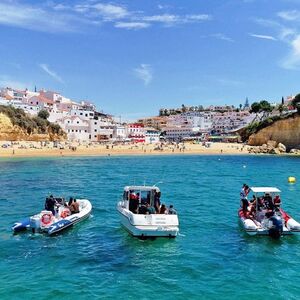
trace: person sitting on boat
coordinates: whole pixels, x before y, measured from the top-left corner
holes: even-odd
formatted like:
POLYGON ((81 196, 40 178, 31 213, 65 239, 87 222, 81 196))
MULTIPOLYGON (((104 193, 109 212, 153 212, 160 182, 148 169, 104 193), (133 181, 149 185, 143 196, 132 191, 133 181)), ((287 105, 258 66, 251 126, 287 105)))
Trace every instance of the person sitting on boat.
POLYGON ((159 214, 167 214, 168 212, 166 207, 165 204, 162 204, 160 208, 159 214))
POLYGON ((149 214, 155 214, 156 212, 154 207, 152 206, 150 206, 150 205, 147 201, 146 206, 148 215, 149 214))
POLYGON ((171 214, 176 215, 177 213, 177 212, 173 207, 173 205, 170 205, 168 210, 168 214, 171 214))
POLYGON ((77 199, 73 199, 73 201, 70 207, 70 210, 72 214, 79 213, 79 203, 75 200, 77 199))
POLYGON ((271 195, 268 193, 266 193, 264 197, 264 202, 265 206, 268 210, 272 210, 273 211, 275 207, 273 203, 271 195))
POLYGON ((281 204, 281 200, 279 195, 276 195, 274 198, 274 205, 276 210, 279 210, 281 204))
POLYGON ((138 199, 138 198, 137 194, 133 193, 135 192, 131 190, 129 196, 129 200, 133 200, 138 199))
POLYGON ((148 210, 146 205, 144 204, 143 204, 139 207, 138 212, 140 214, 147 214, 148 210))
POLYGON ((55 214, 55 209, 56 201, 53 196, 54 195, 50 195, 50 196, 46 198, 45 203, 45 210, 50 211, 51 211, 54 216, 55 214))

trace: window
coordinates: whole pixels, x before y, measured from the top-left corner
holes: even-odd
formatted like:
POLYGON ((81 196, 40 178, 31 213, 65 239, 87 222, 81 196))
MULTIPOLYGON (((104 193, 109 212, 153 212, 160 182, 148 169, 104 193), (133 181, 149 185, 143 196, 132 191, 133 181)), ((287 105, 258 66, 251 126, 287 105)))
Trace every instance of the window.
POLYGON ((77 121, 77 124, 79 124, 79 121, 77 121))
POLYGON ((80 113, 80 115, 83 115, 83 113, 80 113))
POLYGON ((97 129, 93 130, 96 132, 97 132, 97 129))

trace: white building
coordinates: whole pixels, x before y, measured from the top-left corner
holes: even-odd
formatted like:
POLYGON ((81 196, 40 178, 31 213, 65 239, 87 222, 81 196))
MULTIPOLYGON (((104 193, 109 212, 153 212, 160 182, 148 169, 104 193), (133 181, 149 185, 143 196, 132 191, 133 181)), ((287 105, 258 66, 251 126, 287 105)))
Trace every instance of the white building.
POLYGON ((168 127, 164 128, 165 134, 166 132, 165 138, 169 140, 179 141, 180 140, 184 138, 188 138, 189 137, 194 136, 200 132, 200 128, 199 127, 181 126, 174 126, 172 127, 168 127))
POLYGON ((122 125, 120 125, 116 124, 113 130, 113 139, 117 140, 118 141, 123 141, 127 138, 128 134, 128 131, 126 126, 122 125))
POLYGON ((88 141, 90 138, 90 126, 89 121, 84 120, 77 116, 67 116, 57 122, 63 129, 67 134, 68 139, 72 141, 88 141))
POLYGON ((255 117, 255 114, 250 114, 249 111, 230 111, 232 112, 215 113, 213 116, 213 121, 212 132, 217 134, 226 133, 232 132, 244 127, 251 123, 255 117))
POLYGON ((150 144, 155 144, 160 142, 160 136, 161 132, 158 130, 151 128, 146 128, 145 131, 145 143, 150 144))
POLYGON ((196 112, 188 112, 176 115, 169 116, 167 122, 167 127, 176 127, 180 126, 185 127, 198 127, 200 132, 208 132, 212 129, 212 125, 213 113, 209 112, 198 112, 194 111, 196 112))

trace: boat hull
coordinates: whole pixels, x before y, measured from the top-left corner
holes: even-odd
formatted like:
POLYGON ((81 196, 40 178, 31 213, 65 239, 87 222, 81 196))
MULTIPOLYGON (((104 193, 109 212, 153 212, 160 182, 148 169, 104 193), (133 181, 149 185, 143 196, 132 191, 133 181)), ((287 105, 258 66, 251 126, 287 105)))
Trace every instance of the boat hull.
MULTIPOLYGON (((31 218, 27 218, 20 222, 16 222, 12 227, 13 233, 17 233, 28 230, 36 231, 48 234, 50 236, 60 232, 84 220, 90 216, 92 208, 90 201, 83 199, 76 200, 79 202, 81 208, 79 213, 73 214, 64 218, 57 219, 53 222, 47 227, 41 227, 37 228, 31 224, 31 218)), ((33 216, 35 217, 39 215, 33 216)))
POLYGON ((138 215, 134 214, 127 210, 123 210, 118 207, 118 211, 121 219, 121 223, 124 228, 132 235, 136 237, 144 238, 161 237, 175 238, 178 234, 179 230, 178 225, 178 219, 177 215, 138 215))
MULTIPOLYGON (((246 233, 251 236, 263 236, 270 235, 269 233, 269 229, 267 225, 268 220, 267 220, 260 222, 244 217, 244 216, 241 210, 239 210, 238 214, 241 225, 246 233)), ((293 219, 289 216, 281 209, 280 210, 281 215, 283 222, 283 226, 281 235, 292 235, 292 234, 300 232, 300 224, 293 219)))

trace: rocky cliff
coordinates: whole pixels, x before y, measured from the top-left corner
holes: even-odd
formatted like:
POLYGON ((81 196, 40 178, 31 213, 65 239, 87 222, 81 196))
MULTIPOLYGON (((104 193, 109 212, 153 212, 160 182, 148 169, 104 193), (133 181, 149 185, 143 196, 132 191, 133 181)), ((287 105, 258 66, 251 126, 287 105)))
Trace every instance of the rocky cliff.
POLYGON ((256 133, 251 135, 248 140, 248 144, 252 146, 260 146, 267 143, 270 140, 278 142, 276 143, 281 143, 285 145, 288 150, 294 148, 300 148, 300 115, 294 115, 287 119, 279 120, 275 122, 269 126, 262 129, 256 133))
POLYGON ((0 113, 0 140, 9 141, 22 141, 20 140, 29 141, 43 141, 64 140, 66 136, 56 135, 58 134, 53 134, 50 132, 46 134, 42 134, 34 133, 29 134, 22 128, 16 125, 13 125, 10 119, 6 114, 0 113))

